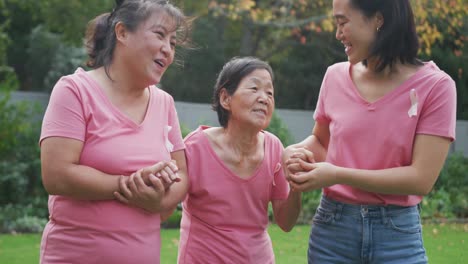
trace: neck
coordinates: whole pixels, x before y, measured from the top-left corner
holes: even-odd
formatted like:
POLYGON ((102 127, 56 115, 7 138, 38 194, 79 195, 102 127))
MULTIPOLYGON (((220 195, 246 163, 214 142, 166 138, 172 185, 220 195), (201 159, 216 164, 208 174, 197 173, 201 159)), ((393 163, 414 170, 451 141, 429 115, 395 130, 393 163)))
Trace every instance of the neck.
POLYGON ((138 84, 132 76, 131 73, 126 70, 126 67, 121 67, 117 64, 114 63, 109 66, 108 70, 108 74, 105 73, 104 67, 102 67, 98 70, 102 71, 101 76, 104 76, 105 81, 112 90, 113 94, 129 98, 138 98, 144 95, 147 86, 143 84, 138 84))
POLYGON ((228 146, 243 156, 250 155, 258 150, 258 145, 260 141, 259 131, 255 130, 245 130, 239 126, 229 125, 223 129, 223 133, 225 140, 228 146))

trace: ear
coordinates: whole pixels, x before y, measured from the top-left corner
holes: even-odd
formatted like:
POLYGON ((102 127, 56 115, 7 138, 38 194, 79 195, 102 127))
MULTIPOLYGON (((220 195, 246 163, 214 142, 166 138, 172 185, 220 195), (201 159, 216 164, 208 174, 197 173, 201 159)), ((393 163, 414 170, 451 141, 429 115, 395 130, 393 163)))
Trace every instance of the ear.
POLYGON ((127 30, 125 26, 122 22, 117 22, 114 29, 116 37, 116 39, 118 42, 125 43, 128 38, 128 34, 127 30))
POLYGON ((384 24, 384 17, 381 12, 377 12, 375 15, 376 28, 380 29, 384 24))
POLYGON ((220 92, 220 103, 221 105, 224 109, 229 111, 230 110, 231 94, 230 96, 225 88, 222 88, 220 92))

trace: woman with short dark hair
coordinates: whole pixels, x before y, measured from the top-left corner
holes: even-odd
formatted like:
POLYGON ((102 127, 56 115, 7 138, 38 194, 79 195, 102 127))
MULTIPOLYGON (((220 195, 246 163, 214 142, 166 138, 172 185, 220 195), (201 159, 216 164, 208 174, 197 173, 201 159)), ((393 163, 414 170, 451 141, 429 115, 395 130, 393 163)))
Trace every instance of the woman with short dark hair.
POLYGON ((214 89, 213 108, 217 113, 221 127, 212 127, 202 126, 186 137, 185 142, 190 184, 187 196, 183 203, 183 213, 181 224, 178 264, 217 263, 269 264, 275 262, 271 241, 267 231, 268 221, 268 206, 271 201, 274 216, 277 223, 283 230, 290 231, 296 222, 300 209, 300 192, 290 192, 281 164, 283 146, 277 137, 263 129, 268 127, 274 108, 273 70, 266 62, 252 57, 233 58, 226 63, 219 75, 214 89))
POLYGON ((308 255, 308 263, 427 263, 427 257, 423 245, 419 210, 418 206, 423 196, 430 192, 443 166, 451 143, 455 138, 456 108, 456 89, 454 81, 432 62, 422 62, 417 59, 418 43, 410 1, 406 0, 333 0, 333 13, 337 26, 336 37, 344 46, 349 61, 330 66, 325 74, 314 116, 316 122, 311 135, 303 141, 287 148, 283 158, 290 172, 291 187, 298 192, 324 188, 321 203, 314 217, 310 237, 308 255))

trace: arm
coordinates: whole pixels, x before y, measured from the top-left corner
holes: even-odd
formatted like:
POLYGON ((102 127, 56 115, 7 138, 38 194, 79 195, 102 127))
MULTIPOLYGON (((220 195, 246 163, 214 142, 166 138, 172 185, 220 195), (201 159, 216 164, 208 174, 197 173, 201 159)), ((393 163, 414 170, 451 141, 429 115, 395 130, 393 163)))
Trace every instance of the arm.
POLYGON ((113 192, 119 190, 119 176, 106 174, 93 168, 78 164, 83 146, 83 142, 78 140, 60 137, 50 137, 44 139, 41 143, 41 164, 43 185, 49 194, 68 196, 76 199, 97 200, 109 200, 113 199, 113 192))
POLYGON ((283 231, 287 232, 291 231, 296 223, 298 217, 301 210, 301 193, 294 191, 290 191, 287 200, 272 200, 272 206, 275 219, 278 225, 283 231))
POLYGON ((293 181, 292 187, 302 191, 316 189, 336 184, 344 184, 362 189, 368 191, 387 194, 412 195, 425 195, 430 192, 438 177, 448 153, 450 143, 449 139, 442 137, 422 134, 418 134, 415 139, 412 163, 408 166, 399 167, 379 170, 368 170, 354 169, 339 167, 326 163, 308 164, 300 160, 302 165, 308 168, 309 172, 299 173, 291 176, 293 181))
POLYGON ((178 169, 177 173, 180 179, 180 181, 173 184, 171 186, 167 191, 161 202, 161 206, 163 211, 169 211, 176 207, 185 197, 187 193, 189 184, 188 182, 187 167, 185 155, 185 150, 180 150, 171 153, 171 158, 176 162, 178 169))
POLYGON ((162 213, 164 218, 170 216, 177 204, 181 202, 187 193, 188 187, 188 181, 185 156, 185 150, 179 150, 170 154, 174 162, 159 162, 151 166, 141 169, 130 176, 128 180, 121 179, 120 184, 120 191, 113 194, 120 202, 142 208, 153 213, 162 213))
MULTIPOLYGON (((311 135, 306 138, 301 142, 288 146, 283 153, 283 164, 289 159, 296 153, 302 151, 299 149, 306 149, 312 152, 312 156, 308 158, 317 161, 324 161, 326 157, 330 134, 329 125, 316 122, 311 135)), ((303 155, 304 160, 306 160, 303 155)))

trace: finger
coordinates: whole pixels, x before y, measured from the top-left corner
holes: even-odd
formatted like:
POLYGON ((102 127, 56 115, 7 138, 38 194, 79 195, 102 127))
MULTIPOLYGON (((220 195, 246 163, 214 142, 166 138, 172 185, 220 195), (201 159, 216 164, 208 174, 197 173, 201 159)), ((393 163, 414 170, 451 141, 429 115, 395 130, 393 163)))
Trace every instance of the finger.
POLYGON ((128 182, 129 178, 124 177, 126 176, 121 176, 119 180, 119 190, 120 190, 119 194, 120 194, 127 198, 132 198, 133 195, 131 191, 128 187, 128 182))
POLYGON ((144 189, 148 187, 144 182, 142 178, 142 175, 138 173, 136 175, 135 173, 133 180, 136 186, 139 191, 143 191, 144 189))
POLYGON ((175 173, 180 169, 178 168, 176 160, 170 160, 172 161, 168 162, 167 166, 175 173))
POLYGON ((151 174, 149 178, 152 184, 154 189, 159 192, 163 192, 164 193, 165 188, 161 180, 157 177, 151 174))
POLYGON ((131 174, 128 180, 128 183, 127 184, 129 189, 132 193, 136 193, 138 192, 138 188, 137 187, 134 179, 136 174, 137 173, 132 173, 134 174, 131 174))
POLYGON ((308 150, 309 149, 304 149, 304 154, 306 155, 306 159, 305 160, 311 163, 315 163, 315 159, 314 154, 313 152, 308 150))
POLYGON ((301 168, 307 171, 309 171, 315 169, 316 165, 313 163, 306 162, 302 160, 300 160, 299 163, 301 168))
POLYGON ((167 176, 169 178, 171 182, 174 181, 175 177, 174 173, 170 167, 168 166, 167 166, 160 171, 160 172, 163 176, 167 176))
POLYGON ((297 184, 302 184, 308 181, 308 178, 306 173, 299 173, 301 172, 293 174, 290 175, 291 181, 292 181, 297 184))
POLYGON ((157 174, 155 175, 158 176, 160 181, 166 186, 166 185, 170 185, 173 182, 169 175, 166 171, 162 170, 157 174))
POLYGON ((175 171, 171 168, 169 166, 167 168, 166 166, 163 170, 163 171, 167 172, 172 182, 180 182, 181 179, 180 178, 177 172, 178 171, 175 171))
POLYGON ((294 174, 295 173, 300 172, 304 170, 300 163, 293 163, 295 164, 291 164, 287 166, 287 168, 289 172, 294 174))
POLYGON ((120 202, 125 204, 129 204, 129 200, 127 199, 118 192, 115 192, 113 193, 115 198, 120 202))
POLYGON ((303 190, 302 191, 303 186, 292 181, 289 182, 291 190, 291 191, 298 192, 302 192, 303 190))
POLYGON ((150 167, 149 168, 153 174, 155 174, 160 171, 165 167, 167 166, 169 162, 163 161, 161 161, 157 163, 150 167))

